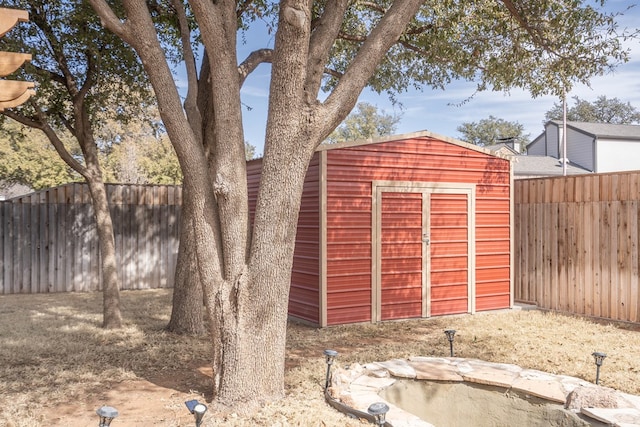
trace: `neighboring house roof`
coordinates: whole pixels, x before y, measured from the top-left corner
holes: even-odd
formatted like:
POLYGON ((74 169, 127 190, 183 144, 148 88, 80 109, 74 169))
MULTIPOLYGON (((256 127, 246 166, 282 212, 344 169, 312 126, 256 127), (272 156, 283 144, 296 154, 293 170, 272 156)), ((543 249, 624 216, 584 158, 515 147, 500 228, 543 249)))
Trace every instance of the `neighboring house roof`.
POLYGON ((5 200, 27 194, 34 190, 29 187, 22 184, 11 184, 0 180, 0 200, 5 200))
MULTIPOLYGON (((527 155, 521 155, 514 150, 509 145, 503 144, 496 144, 484 147, 495 153, 506 155, 513 160, 513 172, 514 178, 523 178, 547 176, 563 176, 563 171, 562 164, 558 159, 551 156, 527 155)), ((567 175, 587 174, 589 171, 577 165, 569 163, 566 169, 567 175)))
POLYGON ((520 154, 512 147, 512 143, 498 143, 496 144, 486 145, 483 147, 495 153, 500 153, 504 155, 515 155, 520 154))
POLYGON ((563 122, 558 120, 552 120, 547 122, 543 133, 526 146, 528 154, 538 156, 567 157, 574 166, 578 166, 595 173, 639 170, 638 158, 640 158, 640 125, 628 125, 604 123, 575 122, 571 121, 566 123, 566 144, 564 144, 563 131, 563 122))
MULTIPOLYGON (((640 139, 640 125, 613 124, 607 123, 574 122, 568 121, 566 126, 595 137, 602 138, 629 139, 640 139)), ((562 126, 562 121, 552 120, 551 122, 559 126, 562 126)))
MULTIPOLYGON (((559 176, 563 175, 563 170, 561 162, 557 159, 550 156, 520 155, 514 157, 513 167, 514 177, 552 176, 559 176)), ((571 163, 570 163, 567 166, 567 175, 587 174, 591 172, 571 163)))
MULTIPOLYGON (((640 125, 613 124, 607 123, 575 122, 567 121, 567 128, 570 128, 594 138, 605 139, 640 140, 640 125)), ((540 142, 544 144, 548 125, 552 124, 561 129, 563 122, 559 120, 550 120, 545 125, 545 131, 528 144, 526 146, 527 150, 536 143, 540 142)))

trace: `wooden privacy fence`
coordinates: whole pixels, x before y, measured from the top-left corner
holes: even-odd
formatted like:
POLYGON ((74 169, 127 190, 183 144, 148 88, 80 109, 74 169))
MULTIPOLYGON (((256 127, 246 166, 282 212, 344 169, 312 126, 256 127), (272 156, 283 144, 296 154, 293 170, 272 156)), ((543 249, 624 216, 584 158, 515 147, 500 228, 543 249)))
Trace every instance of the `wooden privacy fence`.
POLYGON ((542 308, 631 322, 640 322, 639 265, 640 261, 639 248, 640 229, 639 224, 640 172, 631 172, 551 178, 516 180, 514 185, 515 209, 515 271, 514 296, 516 301, 535 303, 542 308))
MULTIPOLYGON (((96 227, 87 184, 76 183, 40 191, 29 195, 0 202, 0 294, 78 291, 102 290, 102 277, 96 227)), ((142 185, 107 185, 115 235, 118 272, 122 289, 142 289, 172 287, 178 250, 181 201, 181 187, 142 185)))

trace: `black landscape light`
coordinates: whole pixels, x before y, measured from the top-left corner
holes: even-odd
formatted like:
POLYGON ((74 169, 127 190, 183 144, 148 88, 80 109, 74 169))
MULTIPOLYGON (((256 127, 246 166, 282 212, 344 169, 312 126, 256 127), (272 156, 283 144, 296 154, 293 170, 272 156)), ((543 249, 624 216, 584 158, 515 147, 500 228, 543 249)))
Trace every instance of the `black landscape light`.
POLYGON ((118 416, 118 412, 115 408, 108 406, 103 406, 96 410, 96 414, 100 417, 99 427, 107 427, 111 424, 112 420, 118 416))
POLYGON ((334 350, 327 349, 323 352, 324 356, 325 354, 327 367, 325 385, 325 391, 328 389, 330 380, 330 374, 331 366, 338 355, 338 352, 334 350))
POLYGON ((376 423, 379 427, 384 427, 386 420, 386 415, 389 410, 389 406, 385 403, 381 402, 375 402, 368 407, 368 413, 373 416, 376 423))
POLYGON ((600 368, 602 366, 603 362, 606 357, 606 354, 601 352, 596 352, 592 353, 593 358, 594 356, 596 367, 596 377, 595 384, 597 385, 599 384, 599 380, 600 368))
POLYGON ((453 357, 454 357, 454 353, 453 346, 454 338, 456 331, 457 330, 452 329, 448 329, 443 332, 446 334, 446 335, 450 345, 450 356, 453 357))
POLYGON ((203 404, 196 400, 191 400, 184 402, 190 412, 194 415, 196 427, 200 427, 202 422, 203 417, 207 410, 207 406, 203 404))

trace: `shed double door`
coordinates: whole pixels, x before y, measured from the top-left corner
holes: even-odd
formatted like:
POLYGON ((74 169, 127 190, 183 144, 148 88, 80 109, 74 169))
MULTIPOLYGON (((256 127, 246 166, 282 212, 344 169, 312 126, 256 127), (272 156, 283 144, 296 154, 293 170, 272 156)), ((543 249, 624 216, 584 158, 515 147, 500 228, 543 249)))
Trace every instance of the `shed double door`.
POLYGON ((427 317, 439 315, 473 312, 473 298, 472 276, 473 266, 472 247, 473 225, 472 221, 473 193, 470 188, 426 187, 402 186, 378 186, 375 191, 374 238, 374 268, 372 317, 375 321, 427 317))

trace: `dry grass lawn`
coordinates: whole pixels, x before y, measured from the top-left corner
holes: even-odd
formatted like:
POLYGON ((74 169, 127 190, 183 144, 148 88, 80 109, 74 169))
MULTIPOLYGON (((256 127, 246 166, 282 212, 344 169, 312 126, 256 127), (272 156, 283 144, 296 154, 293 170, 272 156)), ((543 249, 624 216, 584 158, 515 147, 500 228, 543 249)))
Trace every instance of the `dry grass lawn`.
MULTIPOLYGON (((116 407, 121 413, 111 426, 193 426, 193 421, 183 402, 193 398, 209 400, 210 370, 207 365, 210 349, 206 338, 175 336, 164 331, 170 312, 171 292, 166 290, 121 292, 126 328, 120 331, 105 331, 100 328, 102 308, 101 294, 0 295, 0 426, 97 426, 96 409, 103 404, 116 407)), ((448 356, 449 348, 443 329, 456 328, 455 350, 457 356, 501 362, 594 381, 595 367, 591 353, 599 350, 608 354, 601 371, 601 384, 634 394, 640 394, 640 335, 638 326, 613 324, 544 312, 514 310, 501 312, 386 323, 377 325, 367 324, 318 329, 291 323, 288 332, 286 398, 251 415, 232 414, 211 410, 205 416, 204 426, 357 426, 365 424, 345 417, 325 404, 322 395, 325 367, 321 350, 332 347, 341 353, 336 364, 364 363, 418 355, 431 356, 448 356)))

